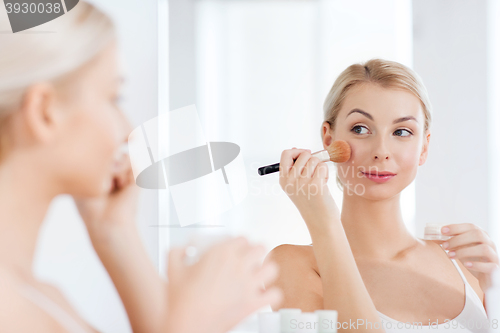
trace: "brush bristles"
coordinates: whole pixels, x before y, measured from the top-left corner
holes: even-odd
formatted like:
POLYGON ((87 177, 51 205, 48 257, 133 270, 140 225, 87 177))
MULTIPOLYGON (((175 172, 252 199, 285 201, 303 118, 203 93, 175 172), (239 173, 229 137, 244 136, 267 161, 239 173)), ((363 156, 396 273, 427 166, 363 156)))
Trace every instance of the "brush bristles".
POLYGON ((351 155, 351 150, 350 146, 346 141, 342 140, 336 140, 327 148, 330 158, 330 160, 336 163, 343 163, 349 160, 351 155))

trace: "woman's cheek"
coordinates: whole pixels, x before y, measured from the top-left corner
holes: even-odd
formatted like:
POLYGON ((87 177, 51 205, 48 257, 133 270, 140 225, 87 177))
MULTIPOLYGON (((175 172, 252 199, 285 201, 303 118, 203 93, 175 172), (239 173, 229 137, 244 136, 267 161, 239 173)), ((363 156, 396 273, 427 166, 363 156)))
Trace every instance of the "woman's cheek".
POLYGON ((120 140, 119 122, 116 116, 118 111, 110 107, 102 108, 101 107, 101 111, 96 120, 101 131, 102 138, 102 142, 105 149, 105 153, 108 158, 112 158, 115 152, 118 148, 121 143, 120 140))
POLYGON ((399 158, 399 163, 398 161, 400 171, 408 171, 404 173, 410 173, 412 177, 415 175, 418 167, 419 159, 419 153, 420 153, 418 149, 413 147, 404 147, 404 149, 401 149, 400 153, 398 154, 399 158))
POLYGON ((360 171, 367 168, 369 166, 364 165, 362 161, 368 160, 370 152, 364 145, 357 145, 355 142, 349 141, 349 144, 351 148, 351 155, 350 159, 346 162, 338 165, 337 170, 339 177, 345 185, 348 181, 351 184, 355 184, 362 181, 363 176, 360 175, 360 171))
POLYGON ((101 107, 95 107, 93 111, 90 128, 93 128, 93 136, 92 140, 93 144, 94 155, 93 157, 97 167, 96 170, 99 173, 94 176, 99 179, 101 190, 107 191, 112 184, 114 155, 118 146, 118 142, 115 128, 116 127, 110 114, 111 110, 101 107))

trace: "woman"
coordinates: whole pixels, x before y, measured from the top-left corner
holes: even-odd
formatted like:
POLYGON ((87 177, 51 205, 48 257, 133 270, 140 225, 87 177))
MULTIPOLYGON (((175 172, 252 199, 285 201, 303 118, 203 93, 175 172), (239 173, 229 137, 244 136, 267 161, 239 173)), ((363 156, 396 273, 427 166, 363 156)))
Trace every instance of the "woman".
POLYGON ((309 150, 299 149, 284 150, 281 158, 280 184, 297 207, 306 223, 312 239, 312 246, 281 245, 272 250, 267 258, 279 262, 280 275, 277 281, 269 286, 280 286, 284 292, 284 301, 274 308, 300 308, 304 311, 323 309, 338 309, 338 320, 347 331, 354 329, 344 323, 361 321, 373 323, 373 328, 363 326, 363 331, 379 330, 375 327, 397 332, 407 322, 427 326, 438 323, 437 330, 454 328, 447 321, 454 319, 459 322, 470 319, 481 321, 485 319, 484 294, 490 283, 490 275, 499 262, 495 246, 486 232, 472 224, 450 224, 441 230, 452 239, 440 245, 435 242, 416 238, 406 228, 401 214, 400 194, 415 178, 418 167, 424 164, 427 158, 430 137, 431 109, 426 90, 418 75, 408 68, 395 62, 374 59, 362 64, 352 65, 342 72, 333 85, 324 103, 325 116, 321 134, 325 149, 335 140, 345 140, 351 145, 352 153, 348 161, 338 165, 337 182, 343 190, 342 211, 338 209, 327 187, 328 169, 309 150))
POLYGON ((132 129, 118 106, 119 78, 115 30, 109 18, 91 5, 81 1, 73 10, 42 27, 55 33, 43 34, 2 34, 0 40, 0 194, 0 331, 5 332, 96 332, 76 312, 55 286, 38 281, 32 274, 32 265, 35 246, 40 227, 52 199, 61 193, 74 196, 94 247, 114 283, 123 302, 134 332, 225 332, 249 314, 263 306, 280 300, 280 292, 275 289, 262 290, 262 282, 270 283, 277 274, 276 265, 260 265, 265 252, 262 246, 252 246, 243 238, 232 239, 217 245, 192 266, 185 266, 183 249, 172 250, 169 255, 168 270, 168 284, 161 279, 142 245, 134 220, 137 193, 128 159, 115 155, 132 129))

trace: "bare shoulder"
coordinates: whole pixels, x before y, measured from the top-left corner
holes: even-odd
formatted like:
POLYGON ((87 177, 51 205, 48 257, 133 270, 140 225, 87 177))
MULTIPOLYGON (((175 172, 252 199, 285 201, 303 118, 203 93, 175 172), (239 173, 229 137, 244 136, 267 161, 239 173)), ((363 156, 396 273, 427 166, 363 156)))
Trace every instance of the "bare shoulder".
MULTIPOLYGON (((484 302, 484 293, 481 288, 478 279, 464 266, 460 260, 456 259, 455 260, 455 261, 458 265, 463 273, 468 282, 476 293, 482 302, 484 302)), ((426 244, 427 245, 435 249, 438 251, 446 253, 444 249, 433 241, 429 240, 423 240, 426 244)))
POLYGON ((321 279, 317 271, 317 265, 313 250, 311 246, 284 244, 276 247, 266 256, 266 261, 273 261, 279 266, 279 274, 278 278, 273 284, 265 287, 277 286, 282 289, 284 294, 284 298, 281 304, 272 310, 276 310, 282 308, 299 308, 305 311, 311 311, 323 308, 322 288, 321 279))
MULTIPOLYGON (((51 314, 47 312, 48 308, 40 307, 39 301, 47 305, 46 300, 39 297, 45 297, 74 320, 75 324, 80 326, 90 332, 97 332, 94 328, 87 324, 76 312, 59 289, 51 284, 37 281, 32 278, 29 281, 14 274, 0 266, 0 332, 41 332, 39 333, 51 332, 58 333, 67 331, 51 314), (35 289, 31 290, 26 288, 26 284, 35 289)), ((49 309, 55 309, 50 306, 49 309)), ((57 309, 52 311, 61 311, 57 309)))
POLYGON ((276 263, 286 265, 292 263, 295 265, 317 267, 315 258, 312 246, 304 245, 283 244, 276 247, 267 255, 266 259, 273 259, 276 263))
POLYGON ((18 287, 18 283, 14 277, 3 270, 0 270, 0 331, 5 332, 65 332, 65 330, 52 318, 20 293, 18 287))

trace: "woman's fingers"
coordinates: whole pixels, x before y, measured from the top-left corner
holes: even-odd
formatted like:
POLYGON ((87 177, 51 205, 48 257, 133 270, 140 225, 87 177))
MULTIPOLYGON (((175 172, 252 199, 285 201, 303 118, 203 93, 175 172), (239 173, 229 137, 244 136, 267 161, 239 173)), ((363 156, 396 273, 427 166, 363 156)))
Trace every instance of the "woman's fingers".
MULTIPOLYGON (((213 310, 223 313, 233 310, 237 313, 245 311, 244 316, 263 306, 280 301, 281 297, 280 291, 273 290, 263 291, 263 285, 272 283, 278 277, 278 266, 272 262, 261 263, 267 251, 263 245, 251 245, 245 237, 236 237, 213 246, 200 260, 196 265, 192 281, 196 281, 197 285, 201 292, 205 292, 214 297, 223 298, 227 301, 218 304, 228 304, 229 307, 218 308, 213 310), (209 281, 217 281, 211 287, 209 281)), ((173 249, 174 252, 169 255, 169 260, 172 260, 173 268, 181 265, 179 249, 173 249)), ((182 284, 183 278, 179 275, 174 276, 180 277, 176 281, 182 284)), ((213 302, 216 298, 207 300, 213 302)), ((183 271, 181 266, 179 270, 183 271)))
POLYGON ((490 274, 496 269, 500 267, 498 264, 491 262, 468 261, 465 261, 464 266, 472 270, 483 273, 490 274))
POLYGON ((289 177, 296 177, 297 175, 293 173, 296 169, 291 170, 297 163, 297 161, 302 153, 310 152, 310 150, 302 149, 291 149, 289 150, 284 150, 281 157, 280 162, 280 176, 289 177))
POLYGON ((263 291, 258 303, 255 308, 260 308, 267 305, 271 305, 271 307, 274 307, 278 305, 282 302, 284 296, 282 290, 276 287, 273 287, 263 291))
POLYGON ((443 226, 441 229, 442 234, 452 236, 461 234, 470 230, 473 230, 478 228, 477 226, 471 223, 462 223, 458 224, 451 224, 443 226))
POLYGON ((487 244, 495 249, 496 248, 493 242, 487 233, 482 229, 473 224, 466 223, 464 224, 450 225, 450 232, 445 235, 455 235, 447 241, 442 244, 443 248, 451 251, 468 245, 487 244))
POLYGON ((272 262, 266 262, 260 266, 257 272, 255 274, 257 282, 258 281, 265 285, 271 284, 278 277, 279 269, 278 265, 276 263, 272 262))
POLYGON ((302 172, 310 158, 311 158, 311 150, 307 150, 301 153, 300 153, 298 157, 289 172, 289 177, 293 178, 297 178, 301 177, 302 172))
POLYGON ((451 258, 456 258, 460 259, 469 258, 484 258, 488 262, 492 262, 497 263, 498 257, 495 251, 487 244, 478 244, 480 245, 471 246, 462 248, 448 252, 448 256, 451 258))
POLYGON ((264 246, 260 245, 255 245, 257 246, 251 246, 242 257, 242 260, 245 265, 245 269, 249 271, 250 273, 256 270, 261 266, 263 259, 264 258, 266 254, 266 250, 264 246))
POLYGON ((247 252, 252 248, 252 246, 248 241, 248 239, 242 236, 241 236, 236 237, 236 238, 228 240, 227 243, 228 248, 229 249, 225 250, 236 255, 236 257, 240 258, 244 257, 247 252))
POLYGON ((317 166, 320 162, 320 159, 314 156, 311 156, 307 162, 301 173, 301 176, 307 178, 311 178, 313 175, 315 171, 317 166))
POLYGON ((491 287, 492 283, 492 275, 495 270, 499 269, 500 266, 498 264, 490 262, 469 261, 464 262, 464 266, 472 272, 474 276, 480 276, 479 281, 480 286, 483 291, 487 291, 491 287))
POLYGON ((292 149, 283 151, 280 162, 280 176, 290 179, 291 178, 312 178, 316 173, 318 165, 324 164, 326 168, 325 168, 317 175, 323 178, 327 177, 327 165, 315 156, 311 156, 311 151, 307 149, 296 149, 292 149))
POLYGON ((168 288, 169 296, 170 318, 178 317, 178 314, 188 314, 199 309, 200 303, 207 308, 199 322, 204 322, 206 332, 225 332, 252 313, 266 305, 277 306, 282 300, 283 296, 281 290, 273 287, 266 291, 263 286, 275 280, 278 275, 278 266, 272 262, 266 262, 263 266, 262 261, 266 251, 262 245, 251 245, 245 237, 238 237, 215 244, 200 258, 199 262, 191 266, 186 266, 183 261, 185 248, 175 248, 170 251, 169 258, 168 275, 169 279, 168 288))
POLYGON ((134 182, 133 174, 130 159, 127 154, 122 154, 119 159, 114 162, 115 163, 113 168, 114 172, 113 176, 115 185, 114 190, 119 190, 125 187, 134 182))
MULTIPOLYGON (((331 195, 328 189, 325 185, 328 180, 328 166, 317 157, 311 155, 310 150, 295 150, 285 150, 282 154, 280 165, 283 165, 283 169, 280 169, 280 177, 279 182, 281 187, 294 203, 298 207, 302 207, 308 205, 313 201, 320 200, 322 205, 325 203, 325 199, 331 202, 331 195), (293 156, 297 156, 294 163, 293 156)), ((335 209, 335 214, 337 213, 337 209, 335 209)))
POLYGON ((291 149, 289 150, 284 150, 282 153, 280 161, 280 176, 287 177, 290 173, 290 171, 294 164, 294 160, 303 152, 308 151, 304 149, 291 149))
POLYGON ((320 179, 324 179, 328 180, 328 165, 324 162, 322 162, 317 165, 317 166, 314 173, 313 178, 320 179))
POLYGON ((250 245, 241 255, 241 256, 236 259, 243 269, 238 271, 245 277, 253 277, 253 282, 259 284, 267 284, 272 282, 278 277, 278 266, 273 262, 269 262, 262 263, 267 251, 265 247, 261 245, 250 245))
POLYGON ((452 224, 441 227, 441 231, 444 235, 448 235, 452 236, 449 240, 443 243, 442 247, 449 250, 447 255, 451 258, 459 259, 464 265, 478 280, 482 291, 486 291, 490 284, 491 280, 491 273, 499 264, 499 259, 495 245, 488 234, 479 227, 471 223, 462 223, 460 224, 452 224))

